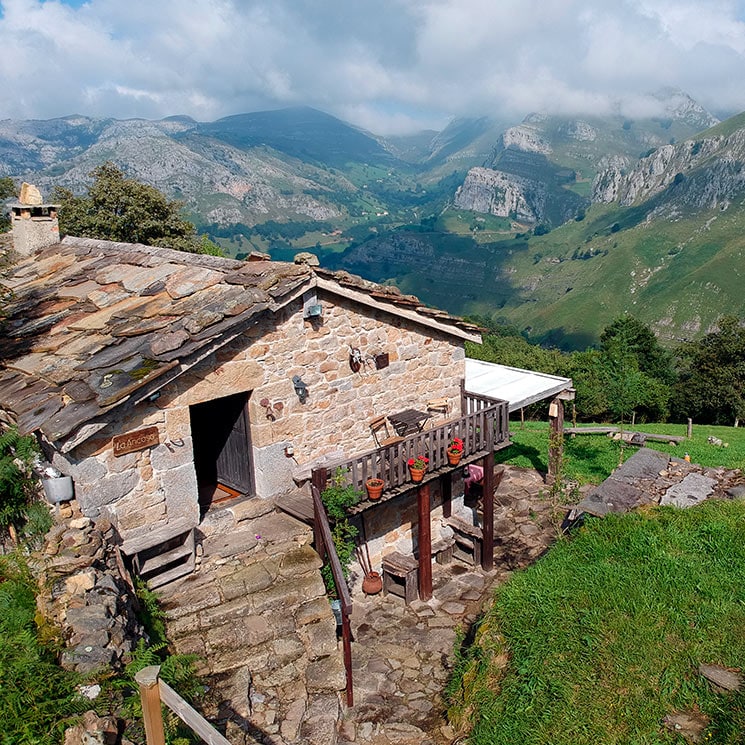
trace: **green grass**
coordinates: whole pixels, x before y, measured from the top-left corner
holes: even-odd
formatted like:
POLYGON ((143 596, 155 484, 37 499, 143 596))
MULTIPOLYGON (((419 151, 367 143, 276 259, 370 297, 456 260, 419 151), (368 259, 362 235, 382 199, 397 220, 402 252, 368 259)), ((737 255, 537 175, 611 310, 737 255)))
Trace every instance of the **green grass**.
POLYGON ((658 508, 649 512, 590 519, 575 538, 559 542, 544 558, 497 590, 495 603, 480 623, 474 644, 458 666, 458 674, 450 684, 451 712, 472 725, 469 745, 647 745, 685 742, 680 735, 665 730, 660 723, 667 713, 699 708, 711 718, 705 742, 734 744, 744 742, 745 694, 716 694, 696 669, 703 662, 744 669, 745 657, 745 503, 713 500, 695 509, 658 508))
MULTIPOLYGON (((708 467, 745 468, 745 428, 702 425, 693 425, 693 438, 677 445, 648 441, 646 446, 681 458, 688 452, 693 462, 708 467), (707 441, 709 435, 721 439, 728 447, 711 446, 707 441)), ((581 483, 599 483, 606 478, 619 463, 620 444, 604 435, 579 435, 565 438, 565 476, 581 483)), ((542 472, 547 471, 548 425, 544 422, 526 422, 523 428, 519 422, 512 421, 510 427, 512 445, 496 454, 496 461, 521 467, 534 468, 542 472)), ((640 424, 634 427, 635 431, 683 436, 687 433, 685 424, 640 424)), ((636 452, 637 447, 625 445, 624 450, 624 460, 636 452)))

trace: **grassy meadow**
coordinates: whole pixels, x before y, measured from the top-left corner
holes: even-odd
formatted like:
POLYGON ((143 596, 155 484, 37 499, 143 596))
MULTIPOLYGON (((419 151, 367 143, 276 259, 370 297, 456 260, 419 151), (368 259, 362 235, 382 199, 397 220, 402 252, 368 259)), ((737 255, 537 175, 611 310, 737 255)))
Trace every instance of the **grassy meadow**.
MULTIPOLYGON (((702 662, 745 671, 745 501, 711 501, 692 509, 659 508, 601 519, 589 518, 571 537, 560 541, 532 567, 517 573, 496 592, 495 601, 476 626, 474 644, 461 647, 448 691, 451 720, 465 731, 470 745, 683 745, 683 735, 662 725, 666 716, 686 711, 701 724, 700 742, 733 745, 745 742, 745 693, 719 693, 697 670, 702 662)), ((682 457, 685 452, 702 465, 736 467, 745 463, 745 429, 694 426, 693 439, 677 446, 653 445, 682 457), (716 448, 705 441, 711 434, 729 443, 729 448, 716 448)), ((618 444, 603 436, 579 436, 566 440, 566 475, 586 483, 601 481, 618 462, 618 444)), ((547 426, 513 423, 513 446, 499 453, 503 462, 546 469, 547 426)), ((685 435, 684 428, 674 425, 644 425, 638 429, 685 435)), ((629 456, 637 448, 625 447, 629 456)))
MULTIPOLYGON (((682 459, 687 452, 691 457, 691 461, 709 467, 745 468, 745 427, 739 428, 693 424, 693 438, 677 445, 648 441, 646 446, 682 459), (706 441, 711 436, 720 439, 727 447, 713 446, 706 441)), ((604 435, 578 435, 565 437, 565 476, 581 484, 601 482, 619 465, 620 443, 604 435)), ((525 422, 524 427, 519 421, 512 421, 510 427, 512 446, 496 453, 496 461, 523 467, 534 468, 542 472, 547 471, 548 427, 547 422, 525 422)), ((685 424, 641 424, 634 427, 634 431, 681 436, 687 435, 685 424)), ((638 449, 633 446, 623 445, 624 461, 638 449)))

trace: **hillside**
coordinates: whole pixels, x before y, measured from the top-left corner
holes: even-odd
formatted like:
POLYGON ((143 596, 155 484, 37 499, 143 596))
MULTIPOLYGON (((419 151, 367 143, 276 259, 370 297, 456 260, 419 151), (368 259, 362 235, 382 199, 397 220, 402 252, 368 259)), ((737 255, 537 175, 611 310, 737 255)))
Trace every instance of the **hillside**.
MULTIPOLYGON (((406 222, 442 208, 456 188, 452 170, 459 169, 455 182, 461 180, 469 166, 482 162, 496 135, 497 124, 490 120, 461 120, 442 131, 386 140, 319 111, 304 107, 236 115, 203 124, 183 115, 157 121, 101 119, 73 116, 45 121, 0 121, 0 175, 36 183, 48 195, 56 184, 81 193, 90 181, 89 171, 109 159, 134 178, 155 186, 169 197, 181 199, 197 225, 221 227, 220 234, 228 238, 247 233, 247 228, 270 221, 307 223, 320 222, 317 233, 309 223, 307 246, 323 238, 321 232, 363 225, 406 222)), ((266 251, 272 245, 260 242, 253 247, 266 251)), ((229 240, 223 248, 234 251, 229 240)))

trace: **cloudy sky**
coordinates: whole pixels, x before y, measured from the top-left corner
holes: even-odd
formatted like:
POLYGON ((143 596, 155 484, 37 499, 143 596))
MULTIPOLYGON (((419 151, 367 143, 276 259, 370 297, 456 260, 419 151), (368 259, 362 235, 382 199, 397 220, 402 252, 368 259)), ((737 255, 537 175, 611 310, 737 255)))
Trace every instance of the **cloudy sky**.
POLYGON ((158 118, 181 113, 205 121, 236 113, 304 104, 314 106, 383 135, 443 124, 452 116, 486 114, 520 118, 531 111, 602 112, 618 106, 633 117, 652 105, 646 94, 668 86, 680 87, 717 114, 745 111, 745 0, 325 0, 0 0, 0 118, 49 118, 76 113, 93 116, 158 118))

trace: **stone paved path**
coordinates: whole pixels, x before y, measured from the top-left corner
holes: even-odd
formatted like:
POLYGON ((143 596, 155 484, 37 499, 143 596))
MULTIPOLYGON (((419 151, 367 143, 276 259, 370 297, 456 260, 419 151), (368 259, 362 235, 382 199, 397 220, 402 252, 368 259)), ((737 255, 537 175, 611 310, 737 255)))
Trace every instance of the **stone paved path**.
POLYGON ((402 597, 355 595, 352 621, 355 706, 345 712, 339 743, 368 743, 372 745, 415 745, 452 743, 456 733, 445 722, 442 694, 451 669, 456 629, 467 630, 490 601, 495 587, 506 579, 512 570, 532 563, 551 545, 556 534, 551 515, 551 505, 542 497, 547 488, 536 471, 508 468, 495 498, 495 569, 488 573, 455 560, 449 565, 433 564, 433 599, 427 602, 416 601, 406 608, 402 597))

